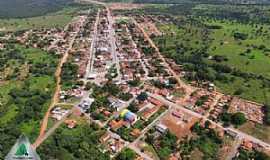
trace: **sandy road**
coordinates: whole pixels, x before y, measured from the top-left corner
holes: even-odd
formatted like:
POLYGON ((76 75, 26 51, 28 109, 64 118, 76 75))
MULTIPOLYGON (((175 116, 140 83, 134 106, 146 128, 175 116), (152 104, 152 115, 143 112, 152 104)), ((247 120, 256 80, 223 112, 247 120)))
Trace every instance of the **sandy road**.
MULTIPOLYGON (((35 142, 35 143, 41 139, 44 135, 45 131, 46 131, 49 117, 51 109, 58 103, 59 99, 59 94, 61 90, 61 76, 62 68, 63 64, 67 61, 69 54, 70 50, 71 50, 75 40, 77 33, 78 35, 79 29, 73 36, 70 41, 68 49, 66 51, 62 57, 56 69, 55 75, 56 81, 56 86, 54 94, 50 104, 48 108, 47 112, 46 112, 41 124, 40 131, 39 135, 35 142)), ((81 26, 83 23, 84 22, 81 22, 81 26)))
MULTIPOLYGON (((68 50, 64 55, 60 61, 60 62, 57 67, 55 74, 56 80, 56 86, 54 94, 48 109, 45 115, 41 124, 39 136, 36 141, 41 137, 43 136, 47 128, 48 120, 50 113, 51 109, 58 103, 59 98, 59 94, 61 90, 61 77, 62 67, 63 65, 67 60, 69 53, 70 49, 68 49, 68 50)), ((72 45, 73 44, 75 37, 72 41, 72 45)))

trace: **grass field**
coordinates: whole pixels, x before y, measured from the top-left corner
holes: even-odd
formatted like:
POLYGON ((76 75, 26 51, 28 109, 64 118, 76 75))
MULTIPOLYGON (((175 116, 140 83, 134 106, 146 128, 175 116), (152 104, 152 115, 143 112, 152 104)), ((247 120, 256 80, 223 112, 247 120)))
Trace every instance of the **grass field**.
MULTIPOLYGON (((262 75, 265 77, 270 78, 270 53, 268 50, 264 50, 258 49, 258 46, 266 46, 266 48, 270 48, 269 41, 270 43, 270 38, 267 34, 267 30, 270 26, 262 25, 256 25, 243 24, 228 22, 212 21, 207 25, 213 25, 222 26, 222 29, 215 30, 211 33, 211 37, 213 40, 210 46, 209 53, 212 55, 221 55, 226 57, 229 60, 221 63, 223 63, 237 69, 243 71, 241 72, 253 73, 257 75, 262 75), (249 39, 241 41, 233 39, 233 32, 239 32, 244 33, 249 35, 249 39), (245 53, 249 48, 250 52, 244 55, 240 53, 245 53), (259 28, 263 28, 262 31, 258 32, 259 28), (255 48, 250 46, 256 46, 255 48)), ((266 87, 263 87, 263 82, 260 80, 248 79, 248 80, 238 77, 234 77, 234 81, 230 81, 230 83, 223 83, 219 81, 216 81, 217 86, 224 92, 229 94, 233 94, 239 88, 243 89, 243 94, 242 92, 241 97, 248 99, 257 101, 263 103, 270 102, 270 89, 266 87)), ((229 79, 231 79, 232 75, 228 75, 229 79)))
MULTIPOLYGON (((211 64, 215 63, 227 65, 236 70, 246 73, 251 73, 255 75, 261 75, 266 78, 270 78, 270 37, 267 30, 270 26, 264 25, 241 24, 236 22, 212 20, 200 18, 199 21, 208 26, 220 26, 222 29, 212 29, 206 32, 203 27, 194 26, 189 23, 184 24, 179 27, 175 25, 159 24, 158 28, 163 32, 168 34, 165 36, 156 38, 155 41, 160 47, 163 54, 168 55, 174 59, 181 57, 187 57, 195 53, 199 50, 206 47, 208 51, 209 56, 214 56, 218 55, 224 57, 228 60, 220 62, 214 62, 205 58, 204 60, 207 64, 211 64), (238 32, 249 35, 246 40, 238 40, 233 37, 235 32, 238 32), (181 48, 185 48, 183 53, 181 48), (259 48, 263 45, 263 49, 259 48), (247 50, 249 50, 247 54, 247 50)), ((219 80, 214 80, 215 83, 220 91, 229 94, 233 94, 241 88, 242 92, 239 96, 246 99, 262 103, 270 102, 270 88, 263 85, 263 81, 259 79, 245 78, 233 75, 229 73, 223 75, 227 77, 228 81, 226 82, 219 80)), ((211 68, 209 68, 210 72, 211 68)))
POLYGON ((266 33, 268 33, 269 26, 263 25, 255 25, 235 23, 228 21, 223 22, 219 21, 211 21, 205 23, 209 25, 214 25, 221 26, 223 29, 218 29, 213 31, 210 36, 213 40, 210 46, 209 53, 212 55, 224 55, 229 59, 225 63, 231 66, 241 70, 245 72, 249 72, 263 75, 269 78, 270 76, 270 51, 265 51, 251 47, 253 45, 257 47, 261 45, 267 46, 265 48, 270 48, 269 41, 270 43, 270 36, 266 33), (243 41, 237 40, 232 36, 234 32, 238 32, 248 34, 249 38, 243 41), (248 48, 252 51, 245 55, 239 55, 245 52, 248 48))
POLYGON ((0 31, 13 31, 31 29, 46 28, 59 27, 63 27, 70 22, 72 18, 76 15, 78 10, 79 10, 79 7, 67 7, 57 12, 48 14, 47 15, 29 18, 20 18, 4 19, 0 19, 0 31))

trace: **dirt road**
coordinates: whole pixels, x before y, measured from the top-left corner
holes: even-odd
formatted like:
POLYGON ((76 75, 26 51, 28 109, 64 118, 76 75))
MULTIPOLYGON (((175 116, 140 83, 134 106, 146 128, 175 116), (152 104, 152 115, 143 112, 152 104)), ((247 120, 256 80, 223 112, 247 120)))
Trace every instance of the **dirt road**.
POLYGON ((39 136, 36 140, 37 141, 38 141, 43 137, 45 132, 47 128, 48 121, 51 109, 58 103, 59 98, 59 94, 61 90, 61 76, 62 68, 63 64, 67 61, 69 54, 70 50, 71 50, 75 40, 76 36, 78 32, 79 31, 77 31, 72 38, 69 44, 69 48, 66 51, 62 57, 59 63, 58 64, 55 74, 56 82, 56 86, 54 94, 50 104, 48 108, 47 112, 46 112, 41 124, 39 136))
POLYGON ((33 149, 36 149, 41 144, 52 134, 53 134, 56 129, 66 120, 69 115, 73 113, 74 109, 74 108, 70 110, 61 120, 56 122, 53 127, 50 128, 45 134, 38 138, 32 146, 33 149))
POLYGON ((167 62, 163 56, 160 52, 158 48, 149 36, 145 31, 142 26, 138 23, 137 22, 134 18, 133 20, 134 24, 140 29, 143 34, 145 38, 149 43, 151 47, 153 47, 163 62, 164 62, 164 66, 171 72, 173 76, 177 81, 180 86, 187 90, 188 93, 190 93, 194 91, 195 90, 192 86, 188 85, 181 80, 180 78, 170 66, 167 62))

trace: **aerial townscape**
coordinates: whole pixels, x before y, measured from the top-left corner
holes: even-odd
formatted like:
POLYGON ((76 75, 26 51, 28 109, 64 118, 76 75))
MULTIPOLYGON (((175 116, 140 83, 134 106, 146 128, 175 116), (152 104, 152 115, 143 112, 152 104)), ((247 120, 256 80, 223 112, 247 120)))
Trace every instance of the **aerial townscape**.
POLYGON ((0 0, 0 160, 110 160, 270 160, 270 0, 0 0))

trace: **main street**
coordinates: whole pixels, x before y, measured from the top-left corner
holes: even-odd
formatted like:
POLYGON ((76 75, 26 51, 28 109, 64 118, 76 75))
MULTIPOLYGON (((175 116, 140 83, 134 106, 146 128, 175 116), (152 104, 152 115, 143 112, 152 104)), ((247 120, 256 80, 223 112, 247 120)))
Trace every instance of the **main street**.
POLYGON ((110 45, 110 52, 113 57, 113 64, 117 65, 116 66, 117 72, 117 77, 115 79, 116 81, 120 81, 121 80, 120 67, 119 63, 118 54, 116 48, 118 47, 116 47, 115 30, 113 26, 114 24, 114 20, 111 14, 110 8, 106 7, 107 12, 108 26, 109 33, 108 37, 110 45))
POLYGON ((95 57, 94 53, 95 51, 95 47, 97 39, 97 32, 99 20, 100 14, 100 10, 98 10, 98 11, 95 22, 94 27, 93 36, 92 34, 92 39, 89 51, 89 55, 90 53, 88 63, 86 69, 86 73, 84 77, 84 81, 86 81, 89 76, 90 73, 93 72, 93 66, 95 57))

